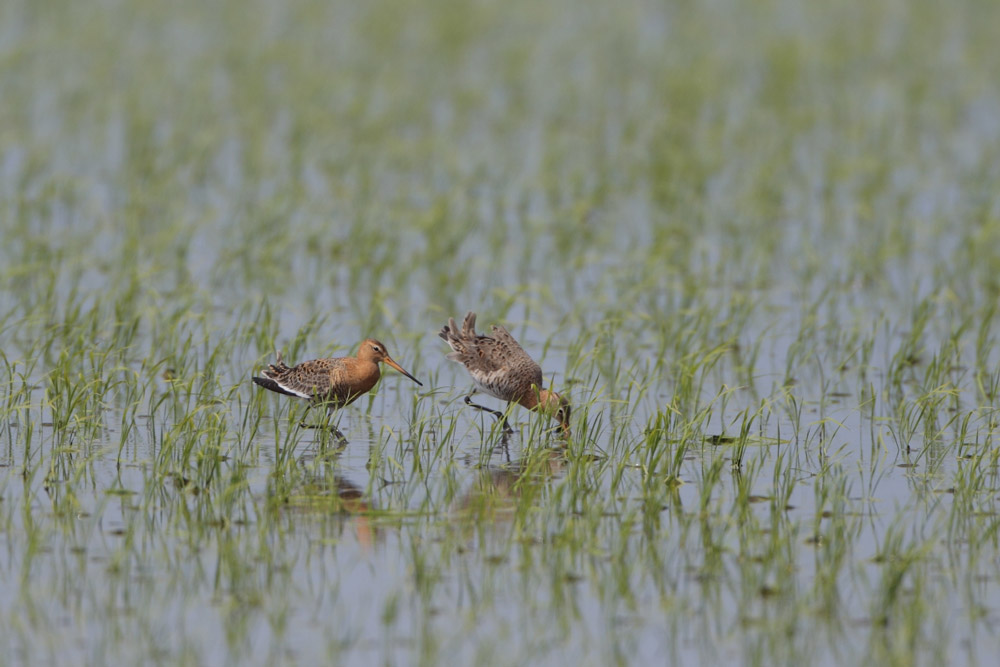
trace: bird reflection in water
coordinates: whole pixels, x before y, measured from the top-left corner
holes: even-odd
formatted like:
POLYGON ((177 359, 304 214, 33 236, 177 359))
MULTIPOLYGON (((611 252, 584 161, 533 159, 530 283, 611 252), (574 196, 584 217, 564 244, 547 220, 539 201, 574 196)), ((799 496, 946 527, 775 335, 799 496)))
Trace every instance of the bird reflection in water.
POLYGON ((549 490, 549 483, 564 474, 566 462, 564 446, 536 450, 510 463, 484 467, 470 489, 457 501, 456 510, 470 518, 479 518, 514 513, 519 506, 526 507, 525 501, 545 493, 549 490))

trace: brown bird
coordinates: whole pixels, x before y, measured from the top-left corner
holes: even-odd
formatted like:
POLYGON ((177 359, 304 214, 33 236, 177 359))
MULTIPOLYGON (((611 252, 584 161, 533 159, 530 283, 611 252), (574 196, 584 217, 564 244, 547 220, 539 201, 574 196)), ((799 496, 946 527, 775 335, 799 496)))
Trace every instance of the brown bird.
POLYGON ((252 377, 255 383, 269 390, 286 395, 309 399, 311 408, 314 404, 326 406, 329 415, 335 409, 347 406, 372 389, 380 379, 380 362, 384 362, 422 387, 422 383, 393 360, 382 343, 373 339, 367 339, 362 342, 356 357, 328 358, 306 361, 290 368, 283 362, 280 351, 276 353, 277 361, 261 372, 263 377, 252 377))
POLYGON ((503 413, 472 402, 470 397, 478 390, 509 403, 515 402, 528 409, 542 412, 549 415, 558 421, 565 434, 569 434, 569 424, 571 408, 567 400, 554 391, 542 388, 543 376, 541 368, 525 351, 503 326, 492 326, 492 336, 477 335, 475 331, 476 313, 468 312, 460 331, 452 317, 438 335, 449 344, 453 351, 447 355, 449 359, 465 365, 476 387, 465 399, 465 404, 491 413, 503 422, 505 431, 511 431, 503 413))

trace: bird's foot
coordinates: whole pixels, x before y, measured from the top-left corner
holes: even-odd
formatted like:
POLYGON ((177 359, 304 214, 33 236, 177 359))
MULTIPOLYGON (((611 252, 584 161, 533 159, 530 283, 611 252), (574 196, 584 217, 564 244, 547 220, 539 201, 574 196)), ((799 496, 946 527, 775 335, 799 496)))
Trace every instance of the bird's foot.
POLYGON ((510 425, 504 413, 473 402, 471 399, 471 395, 467 395, 464 398, 464 403, 476 409, 490 413, 502 424, 503 433, 510 436, 514 431, 510 425))

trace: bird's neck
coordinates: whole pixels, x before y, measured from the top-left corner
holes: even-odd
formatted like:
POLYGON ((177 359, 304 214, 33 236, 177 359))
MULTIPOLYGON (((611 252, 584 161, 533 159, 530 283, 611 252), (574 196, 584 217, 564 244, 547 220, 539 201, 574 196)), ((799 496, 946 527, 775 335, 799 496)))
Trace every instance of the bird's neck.
POLYGON ((518 402, 521 406, 527 409, 532 410, 538 407, 540 402, 539 399, 540 392, 533 388, 529 392, 519 397, 518 402))

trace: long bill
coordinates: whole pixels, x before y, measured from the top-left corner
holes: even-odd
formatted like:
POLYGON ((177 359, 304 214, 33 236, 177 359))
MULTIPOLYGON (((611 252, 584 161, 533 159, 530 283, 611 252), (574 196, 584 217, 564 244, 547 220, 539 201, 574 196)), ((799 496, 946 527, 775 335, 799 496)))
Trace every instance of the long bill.
POLYGON ((423 384, 412 375, 393 360, 389 357, 385 356, 383 360, 384 362, 399 372, 413 381, 419 386, 423 387, 423 384))

